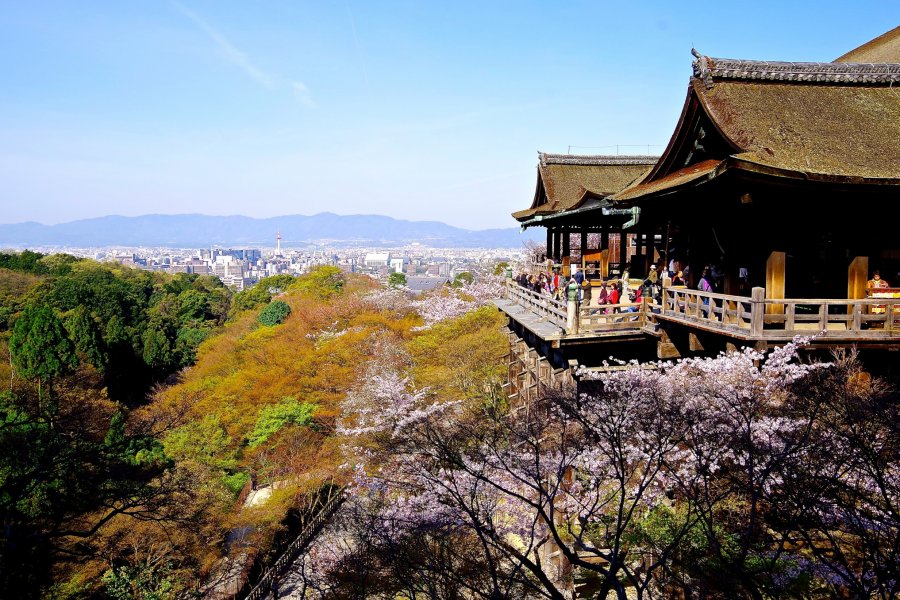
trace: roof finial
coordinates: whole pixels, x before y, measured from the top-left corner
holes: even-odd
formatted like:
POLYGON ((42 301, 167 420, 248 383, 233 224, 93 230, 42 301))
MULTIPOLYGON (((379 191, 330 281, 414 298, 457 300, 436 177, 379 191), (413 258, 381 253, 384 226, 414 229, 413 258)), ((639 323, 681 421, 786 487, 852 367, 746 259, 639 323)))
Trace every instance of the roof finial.
POLYGON ((694 77, 701 79, 704 83, 707 89, 712 89, 713 83, 711 69, 711 60, 707 57, 701 54, 695 49, 695 48, 691 48, 691 53, 695 58, 692 64, 694 77))

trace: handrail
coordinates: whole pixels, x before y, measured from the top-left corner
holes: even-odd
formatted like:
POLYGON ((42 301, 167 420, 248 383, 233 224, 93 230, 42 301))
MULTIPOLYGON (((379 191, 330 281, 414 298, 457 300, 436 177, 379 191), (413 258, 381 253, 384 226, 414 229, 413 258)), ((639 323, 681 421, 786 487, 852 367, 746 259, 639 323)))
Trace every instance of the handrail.
POLYGON ((313 518, 305 524, 298 535, 278 558, 263 574, 255 586, 249 591, 243 600, 260 600, 268 594, 276 580, 282 576, 286 567, 294 563, 304 548, 313 540, 319 529, 333 514, 345 499, 345 495, 342 489, 327 501, 313 518))
POLYGON ((753 288, 751 296, 741 296, 683 288, 664 287, 658 300, 641 303, 633 314, 614 311, 636 305, 628 304, 592 306, 579 304, 575 329, 567 326, 567 304, 508 281, 508 298, 572 334, 614 333, 654 326, 660 321, 673 321, 750 340, 773 341, 789 340, 798 335, 816 335, 821 338, 847 341, 862 340, 897 339, 900 335, 900 298, 827 299, 817 298, 766 298, 764 288, 753 288))
POLYGON ((566 322, 566 304, 545 294, 538 293, 509 281, 507 283, 507 297, 514 300, 519 304, 531 310, 548 321, 562 328, 565 328, 566 322))
POLYGON ((663 290, 658 317, 670 320, 701 323, 706 327, 738 333, 742 336, 757 339, 789 339, 796 335, 815 333, 824 338, 890 338, 900 335, 900 298, 831 299, 811 298, 765 298, 763 288, 754 288, 751 297, 722 294, 694 290, 669 288, 663 290), (798 306, 808 312, 798 311, 798 306))

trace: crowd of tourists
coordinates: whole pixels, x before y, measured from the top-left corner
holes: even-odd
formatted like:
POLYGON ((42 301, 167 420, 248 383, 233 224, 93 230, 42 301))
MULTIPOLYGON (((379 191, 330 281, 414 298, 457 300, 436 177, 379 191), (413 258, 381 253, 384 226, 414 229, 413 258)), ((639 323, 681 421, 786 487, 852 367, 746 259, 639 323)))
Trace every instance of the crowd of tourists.
MULTIPOLYGON (((602 281, 599 286, 591 285, 584 272, 576 266, 572 267, 570 276, 566 277, 558 266, 538 274, 523 272, 513 278, 518 285, 534 292, 563 302, 571 300, 590 306, 607 307, 606 312, 622 312, 635 311, 646 297, 658 304, 661 300, 663 279, 668 278, 673 288, 686 288, 690 269, 673 260, 667 265, 663 263, 651 265, 649 275, 638 283, 631 279, 627 270, 618 278, 602 281)), ((723 275, 715 265, 704 267, 697 281, 696 289, 706 292, 716 292, 720 290, 723 275)), ((741 281, 746 280, 746 275, 743 271, 741 281)))

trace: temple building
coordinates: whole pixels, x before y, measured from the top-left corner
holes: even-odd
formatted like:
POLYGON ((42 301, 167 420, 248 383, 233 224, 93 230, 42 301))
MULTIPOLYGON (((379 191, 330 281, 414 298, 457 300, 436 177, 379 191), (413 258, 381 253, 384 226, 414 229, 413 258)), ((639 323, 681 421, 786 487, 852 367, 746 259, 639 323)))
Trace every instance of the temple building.
POLYGON ((599 284, 611 281, 639 287, 651 271, 683 270, 683 286, 662 277, 661 293, 643 300, 637 313, 597 308, 590 299, 580 302, 574 326, 565 303, 514 285, 498 306, 508 314, 514 335, 555 369, 563 369, 574 357, 582 364, 620 351, 642 359, 650 342, 662 358, 748 346, 764 348, 791 340, 796 334, 817 335, 813 346, 900 349, 900 77, 900 26, 829 63, 778 62, 707 57, 694 50, 693 70, 682 112, 670 142, 660 157, 540 155, 536 192, 530 207, 512 215, 522 226, 547 228, 546 253, 535 257, 534 271, 558 268, 568 277, 574 264, 585 270, 595 299, 599 284), (703 269, 709 269, 714 291, 696 289, 703 269), (871 286, 874 270, 897 288, 871 286))

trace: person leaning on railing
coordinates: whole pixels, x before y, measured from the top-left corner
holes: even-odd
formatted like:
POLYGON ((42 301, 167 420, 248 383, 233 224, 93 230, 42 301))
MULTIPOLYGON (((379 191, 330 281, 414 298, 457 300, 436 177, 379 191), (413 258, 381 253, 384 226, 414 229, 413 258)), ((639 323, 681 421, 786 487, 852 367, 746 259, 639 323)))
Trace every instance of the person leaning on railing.
POLYGON ((606 310, 607 314, 609 314, 611 310, 614 313, 618 312, 618 308, 616 308, 620 301, 622 292, 621 285, 620 283, 614 283, 609 293, 608 300, 608 304, 612 305, 612 307, 606 310))

